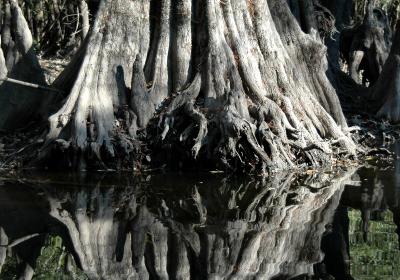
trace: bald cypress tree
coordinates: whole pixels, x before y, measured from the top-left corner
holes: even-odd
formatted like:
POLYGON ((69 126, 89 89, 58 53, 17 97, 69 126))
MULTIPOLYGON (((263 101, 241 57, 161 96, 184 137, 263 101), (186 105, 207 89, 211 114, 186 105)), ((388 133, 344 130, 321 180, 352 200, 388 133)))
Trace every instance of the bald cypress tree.
POLYGON ((270 170, 292 168, 305 163, 315 167, 328 163, 338 154, 355 155, 356 147, 351 137, 335 91, 325 75, 327 68, 326 49, 317 31, 313 1, 306 1, 299 8, 300 18, 285 0, 192 1, 102 0, 89 33, 74 58, 53 85, 66 93, 64 101, 50 118, 46 144, 41 151, 41 156, 51 158, 55 150, 61 150, 68 154, 68 165, 86 168, 86 164, 143 160, 145 152, 139 148, 145 146, 149 155, 173 153, 181 161, 196 159, 200 162, 219 164, 228 168, 248 167, 252 170, 270 170))
POLYGON ((224 166, 248 166, 271 169, 292 167, 306 161, 315 166, 328 162, 333 152, 342 149, 350 153, 355 153, 355 146, 346 131, 347 126, 336 94, 326 77, 326 49, 310 24, 309 35, 302 30, 285 1, 274 0, 234 1, 208 1, 200 3, 184 0, 177 1, 103 0, 100 5, 94 24, 83 47, 74 61, 55 83, 70 93, 59 111, 50 117, 50 129, 47 139, 49 143, 59 140, 77 151, 89 151, 99 160, 105 157, 116 157, 122 146, 126 154, 133 152, 132 143, 150 132, 164 143, 180 143, 188 157, 220 159, 224 166))

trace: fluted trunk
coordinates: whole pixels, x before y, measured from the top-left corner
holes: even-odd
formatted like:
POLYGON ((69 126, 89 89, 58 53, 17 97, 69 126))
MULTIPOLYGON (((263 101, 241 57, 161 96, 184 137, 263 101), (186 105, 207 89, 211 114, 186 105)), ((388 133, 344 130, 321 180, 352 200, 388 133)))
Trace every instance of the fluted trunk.
POLYGON ((188 0, 170 1, 119 0, 115 1, 103 0, 86 42, 71 65, 55 84, 70 94, 58 112, 51 117, 45 155, 51 155, 52 144, 78 156, 67 164, 84 168, 94 160, 100 162, 107 160, 110 168, 112 159, 140 161, 143 157, 137 151, 137 142, 141 142, 152 150, 163 150, 167 147, 181 151, 182 161, 195 159, 234 170, 240 167, 258 171, 291 168, 303 163, 318 166, 328 163, 338 151, 354 155, 356 148, 347 131, 347 126, 336 94, 325 75, 327 64, 325 56, 326 50, 318 36, 303 33, 285 0, 223 1, 210 0, 200 5, 188 0))

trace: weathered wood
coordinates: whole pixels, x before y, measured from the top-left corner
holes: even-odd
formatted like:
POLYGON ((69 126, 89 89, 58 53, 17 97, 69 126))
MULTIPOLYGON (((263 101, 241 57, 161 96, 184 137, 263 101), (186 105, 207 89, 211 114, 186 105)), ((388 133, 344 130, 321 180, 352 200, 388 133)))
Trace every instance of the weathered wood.
POLYGON ((88 6, 86 2, 86 0, 80 0, 79 5, 82 21, 81 36, 82 42, 83 42, 87 35, 89 31, 90 26, 89 17, 89 11, 88 6))
MULTIPOLYGON (((0 273, 1 273, 3 265, 4 265, 6 260, 7 254, 7 248, 2 246, 0 246, 0 273)), ((3 228, 3 227, 0 226, 0 244, 7 244, 8 242, 8 238, 3 228)))
MULTIPOLYGON (((294 168, 299 160, 314 165, 327 164, 338 145, 353 155, 356 151, 356 147, 345 129, 347 125, 335 92, 325 75, 327 64, 324 45, 315 31, 316 23, 312 17, 307 18, 305 30, 315 35, 311 36, 304 34, 284 0, 253 0, 250 6, 246 0, 224 1, 208 0, 203 6, 187 1, 102 0, 92 30, 87 37, 88 41, 64 76, 63 84, 74 86, 61 109, 50 118, 50 130, 46 146, 61 137, 83 150, 105 151, 100 157, 116 157, 120 135, 125 133, 139 141, 150 142, 149 138, 140 138, 147 133, 152 133, 153 139, 162 138, 160 142, 179 145, 193 157, 199 160, 221 161, 227 167, 250 164, 249 169, 270 169, 294 168), (94 141, 88 146, 87 122, 89 107, 93 108, 94 141), (162 126, 158 134, 154 128, 154 122, 162 126), (191 95, 185 89, 195 89, 191 95)), ((301 7, 303 15, 314 9, 311 1, 303 1, 301 7)))
POLYGON ((10 249, 22 243, 30 240, 36 237, 39 237, 40 235, 39 233, 35 233, 33 234, 19 238, 15 240, 14 240, 8 244, 0 244, 0 247, 7 247, 5 248, 10 249))
POLYGON ((59 93, 63 93, 63 92, 55 88, 53 88, 36 84, 26 82, 10 78, 2 78, 1 80, 0 78, 0 82, 7 82, 20 85, 27 87, 38 89, 42 89, 42 90, 55 92, 59 93))

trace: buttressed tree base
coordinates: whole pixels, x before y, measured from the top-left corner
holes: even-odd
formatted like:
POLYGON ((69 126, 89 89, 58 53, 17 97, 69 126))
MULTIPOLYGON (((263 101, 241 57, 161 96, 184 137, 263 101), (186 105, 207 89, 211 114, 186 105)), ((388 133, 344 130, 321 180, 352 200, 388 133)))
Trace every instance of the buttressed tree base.
MULTIPOLYGON (((93 25, 80 49, 53 86, 67 93, 60 107, 49 119, 49 131, 39 157, 49 159, 62 150, 68 166, 86 169, 95 163, 108 167, 116 166, 110 162, 139 162, 143 159, 164 162, 169 153, 174 153, 175 161, 204 163, 208 166, 217 166, 233 170, 244 167, 259 172, 298 167, 304 164, 316 167, 329 163, 340 155, 355 156, 357 148, 352 139, 337 96, 325 73, 327 69, 326 48, 315 28, 309 24, 308 34, 304 33, 285 0, 211 0, 196 2, 185 0, 172 1, 168 0, 101 0, 93 25)), ((311 14, 305 19, 312 23, 311 14)))

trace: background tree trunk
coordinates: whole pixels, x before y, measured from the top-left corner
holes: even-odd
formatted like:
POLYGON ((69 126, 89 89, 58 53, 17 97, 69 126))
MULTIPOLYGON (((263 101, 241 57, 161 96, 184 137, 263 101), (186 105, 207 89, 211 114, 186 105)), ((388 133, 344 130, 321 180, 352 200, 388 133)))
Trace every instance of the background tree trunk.
MULTIPOLYGON (((46 85, 43 73, 33 49, 33 39, 28 25, 16 0, 3 1, 3 16, 0 25, 1 36, 0 37, 1 44, 0 57, 0 79, 6 77, 42 85, 46 85)), ((32 120, 41 116, 40 104, 44 97, 43 92, 30 88, 28 88, 0 81, 0 129, 12 129, 27 125, 32 120)))
POLYGON ((400 122, 400 20, 397 24, 397 29, 389 56, 384 66, 381 74, 375 86, 370 89, 370 99, 377 104, 379 109, 377 115, 381 117, 385 118, 394 122, 400 122))
MULTIPOLYGON (((375 1, 341 1, 337 0, 332 2, 322 1, 334 14, 337 22, 343 22, 342 12, 337 15, 336 10, 343 11, 346 6, 353 4, 354 8, 353 21, 352 25, 341 29, 340 39, 336 42, 328 43, 330 53, 339 54, 339 49, 344 63, 349 69, 349 74, 353 81, 360 83, 362 77, 362 87, 343 77, 339 64, 339 56, 335 55, 331 56, 335 71, 333 78, 335 85, 343 99, 343 104, 348 112, 373 114, 393 122, 399 122, 400 116, 398 94, 399 90, 397 85, 399 73, 398 69, 399 30, 392 36, 393 21, 397 19, 399 4, 398 0, 385 2, 375 1)), ((350 22, 351 17, 345 16, 346 22, 350 22)))
POLYGON ((87 35, 89 31, 90 26, 89 17, 89 9, 87 4, 85 0, 80 0, 80 5, 79 7, 82 19, 82 25, 81 38, 82 42, 83 42, 87 35))

